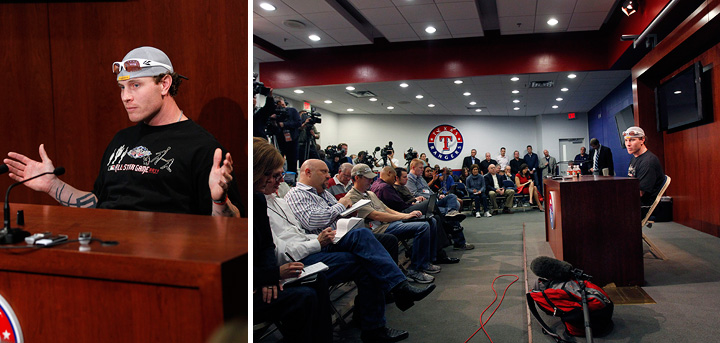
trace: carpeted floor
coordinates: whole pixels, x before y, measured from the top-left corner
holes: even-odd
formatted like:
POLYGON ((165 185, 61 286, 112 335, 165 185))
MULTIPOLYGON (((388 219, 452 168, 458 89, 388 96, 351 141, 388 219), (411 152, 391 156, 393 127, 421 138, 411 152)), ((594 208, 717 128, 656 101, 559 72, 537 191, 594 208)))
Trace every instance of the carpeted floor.
MULTIPOLYGON (((544 240, 543 212, 530 211, 479 219, 468 217, 463 223, 468 242, 475 244, 476 249, 469 251, 454 251, 448 247, 449 256, 462 258, 459 264, 443 266, 443 270, 436 279, 437 290, 406 312, 401 312, 393 304, 386 307, 387 326, 410 331, 410 338, 404 342, 464 342, 480 327, 479 320, 480 314, 495 298, 490 284, 498 275, 513 274, 520 278, 509 289, 502 305, 485 327, 494 342, 555 342, 550 337, 543 335, 539 325, 532 319, 529 332, 527 307, 525 302, 526 282, 525 266, 538 255, 553 256, 549 246, 544 240), (523 226, 525 230, 525 245, 523 241, 523 226)), ((674 223, 656 223, 653 228, 643 230, 667 256, 667 260, 657 260, 647 250, 644 258, 646 283, 643 289, 657 304, 616 305, 614 317, 615 328, 607 337, 593 339, 597 342, 665 342, 715 341, 720 335, 719 316, 720 298, 713 293, 720 290, 720 239, 674 223)), ((342 329, 335 327, 335 342, 360 342, 358 328, 342 329)), ((505 277, 496 281, 495 288, 500 295, 514 277, 505 277)), ((560 333, 565 331, 558 319, 545 315, 544 320, 560 333)), ((481 330, 469 342, 489 342, 481 330)), ((536 278, 527 268, 527 283, 532 287, 536 278)), ((280 336, 275 333, 262 342, 276 342, 280 336)), ((571 341, 585 342, 584 338, 565 337, 571 341)), ((496 306, 497 302, 484 315, 485 320, 496 306)))

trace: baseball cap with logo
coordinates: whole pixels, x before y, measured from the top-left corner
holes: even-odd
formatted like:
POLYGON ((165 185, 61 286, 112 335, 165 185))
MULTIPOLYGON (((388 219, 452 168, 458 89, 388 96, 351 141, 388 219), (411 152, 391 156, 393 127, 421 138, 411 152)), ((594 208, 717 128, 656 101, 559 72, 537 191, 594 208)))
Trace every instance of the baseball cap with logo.
POLYGON ((370 179, 374 179, 376 176, 375 172, 373 172, 369 166, 361 163, 356 165, 352 168, 351 175, 352 177, 359 175, 363 176, 370 179))
POLYGON ((126 54, 122 61, 113 63, 113 71, 117 76, 117 81, 122 81, 134 78, 153 76, 168 73, 173 73, 174 71, 172 64, 168 56, 162 51, 156 48, 147 46, 143 46, 135 49, 126 54))
POLYGON ((630 127, 622 133, 623 137, 626 138, 636 138, 645 137, 645 135, 644 130, 639 127, 635 126, 631 127, 630 127))

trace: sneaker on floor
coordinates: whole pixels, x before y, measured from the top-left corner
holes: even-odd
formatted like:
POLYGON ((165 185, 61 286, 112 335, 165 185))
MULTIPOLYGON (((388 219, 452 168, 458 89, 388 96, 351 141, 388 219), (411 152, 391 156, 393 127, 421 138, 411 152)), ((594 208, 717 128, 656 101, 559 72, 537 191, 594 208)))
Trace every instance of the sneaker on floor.
POLYGON ((513 214, 513 213, 509 208, 505 207, 502 212, 504 214, 513 214))
POLYGON ((481 218, 482 216, 480 212, 478 211, 476 212, 475 213, 475 217, 477 218, 481 218))
POLYGON ((429 264, 423 271, 426 273, 431 274, 435 274, 439 273, 442 269, 440 266, 432 264, 429 264))
POLYGON ((465 215, 461 213, 456 210, 449 210, 445 216, 446 217, 453 220, 457 221, 461 221, 465 219, 466 217, 465 215))
POLYGON ((413 282, 424 284, 431 283, 434 281, 434 277, 424 272, 417 271, 408 269, 407 278, 413 282))
POLYGON ((466 244, 463 246, 454 246, 453 249, 456 250, 471 250, 475 248, 475 246, 471 244, 466 244))
POLYGON ((486 211, 485 213, 485 217, 492 217, 492 216, 489 211, 486 211))

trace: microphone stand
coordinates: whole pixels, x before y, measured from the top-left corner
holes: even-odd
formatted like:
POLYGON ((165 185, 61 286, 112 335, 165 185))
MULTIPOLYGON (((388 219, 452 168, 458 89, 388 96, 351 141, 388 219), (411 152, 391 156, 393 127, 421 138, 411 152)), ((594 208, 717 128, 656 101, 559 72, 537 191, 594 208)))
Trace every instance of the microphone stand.
POLYGON ((14 183, 9 186, 6 192, 4 206, 4 227, 0 233, 0 244, 15 244, 20 242, 30 235, 30 233, 19 228, 11 228, 9 198, 10 191, 16 186, 40 177, 46 175, 53 174, 57 176, 64 174, 65 170, 63 167, 57 167, 51 172, 45 172, 19 182, 14 183))

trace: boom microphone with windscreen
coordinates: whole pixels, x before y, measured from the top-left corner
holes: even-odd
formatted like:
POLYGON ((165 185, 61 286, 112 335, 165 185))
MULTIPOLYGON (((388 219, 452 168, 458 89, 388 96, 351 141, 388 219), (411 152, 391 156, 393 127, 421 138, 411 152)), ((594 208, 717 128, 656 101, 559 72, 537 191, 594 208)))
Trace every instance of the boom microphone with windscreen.
POLYGON ((545 256, 541 256, 534 259, 531 263, 530 268, 534 274, 545 279, 562 281, 571 279, 573 276, 573 267, 570 263, 545 256))

